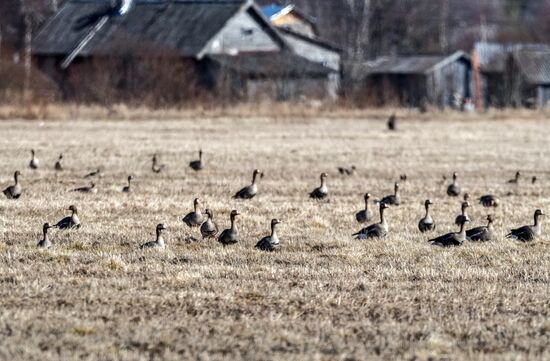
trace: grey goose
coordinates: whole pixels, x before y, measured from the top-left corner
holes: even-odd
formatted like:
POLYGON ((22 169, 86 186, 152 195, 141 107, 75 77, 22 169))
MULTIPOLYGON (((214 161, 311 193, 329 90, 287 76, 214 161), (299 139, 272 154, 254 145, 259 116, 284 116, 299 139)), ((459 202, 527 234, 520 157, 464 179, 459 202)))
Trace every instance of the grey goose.
POLYGON ((218 242, 225 246, 237 243, 240 238, 236 226, 236 217, 241 214, 236 210, 232 210, 230 216, 231 226, 229 229, 225 229, 218 237, 218 242))
POLYGON ((510 233, 506 235, 506 238, 512 238, 523 242, 527 242, 532 241, 536 239, 541 235, 542 231, 542 227, 540 218, 545 215, 543 211, 539 209, 537 209, 534 214, 534 225, 527 225, 516 229, 512 229, 510 233))
POLYGON ((76 229, 80 228, 81 224, 80 220, 78 216, 78 210, 76 206, 75 205, 71 205, 67 210, 71 211, 71 215, 66 217, 65 217, 52 227, 64 230, 71 229, 76 229))
POLYGON ((77 188, 70 190, 73 192, 85 193, 89 193, 93 194, 97 193, 97 189, 95 184, 94 182, 90 182, 90 185, 77 188))
POLYGON ((165 164, 160 164, 158 158, 157 154, 154 154, 152 158, 152 171, 155 173, 159 173, 165 169, 165 164))
POLYGON ((380 203, 379 208, 380 218, 380 222, 369 226, 362 229, 358 232, 352 235, 357 239, 384 238, 387 234, 389 229, 388 224, 385 218, 384 213, 385 208, 386 209, 390 207, 384 203, 380 203))
POLYGON ((103 177, 103 176, 102 172, 100 168, 97 168, 93 170, 86 174, 83 178, 88 179, 88 178, 97 177, 103 177))
POLYGON ((54 166, 54 169, 57 171, 62 171, 64 168, 62 163, 63 159, 63 154, 61 153, 58 157, 58 158, 54 166))
POLYGON ((533 176, 531 182, 532 184, 536 184, 538 179, 537 176, 533 176))
POLYGON ((400 205, 401 201, 401 198, 399 193, 399 189, 400 185, 397 181, 394 185, 394 194, 386 196, 380 200, 381 203, 385 203, 389 205, 400 205))
POLYGON ((351 176, 355 174, 356 168, 353 164, 352 166, 348 168, 346 167, 339 167, 337 168, 339 173, 342 175, 349 176, 351 176))
POLYGON ((458 176, 456 172, 453 174, 452 180, 453 179, 452 183, 448 186, 447 191, 447 195, 453 197, 457 197, 459 196, 461 191, 457 181, 458 176))
POLYGON ((488 194, 490 195, 485 195, 479 198, 479 203, 483 205, 483 206, 487 208, 494 207, 498 207, 499 203, 500 205, 500 199, 493 195, 488 194))
POLYGON ((250 199, 254 198, 257 194, 258 190, 257 184, 257 180, 258 174, 262 179, 264 175, 259 169, 255 169, 253 172, 251 185, 245 187, 240 190, 235 194, 233 198, 238 199, 250 199))
POLYGON ((460 228, 459 232, 454 232, 443 235, 430 240, 428 241, 433 245, 442 247, 459 246, 463 244, 466 239, 466 232, 465 225, 471 221, 467 218, 461 219, 460 228))
POLYGON ((371 194, 367 192, 364 196, 365 208, 362 210, 356 213, 355 217, 358 223, 366 223, 371 221, 373 217, 373 213, 369 207, 369 199, 371 198, 371 194))
POLYGON ((193 202, 193 204, 194 210, 186 215, 182 220, 187 226, 191 228, 196 227, 200 227, 202 224, 204 219, 201 211, 199 207, 200 203, 200 202, 199 198, 195 198, 193 202))
POLYGON ((263 238, 256 244, 255 248, 259 250, 271 252, 280 250, 280 241, 278 237, 276 227, 282 222, 277 219, 272 219, 271 224, 271 234, 263 238))
POLYGON ((470 204, 468 201, 464 201, 461 205, 461 214, 456 217, 455 219, 455 223, 456 225, 460 225, 463 221, 465 219, 472 220, 468 217, 467 212, 467 208, 471 207, 470 206, 470 204))
POLYGON ((127 185, 122 188, 122 192, 125 193, 131 193, 132 191, 131 183, 134 178, 132 175, 129 175, 127 178, 127 185))
POLYGON ((310 198, 317 199, 323 199, 327 197, 328 195, 328 189, 325 183, 325 179, 327 178, 327 174, 323 172, 320 176, 320 186, 316 188, 309 194, 310 198))
POLYGON ((514 178, 507 181, 509 182, 506 183, 513 184, 519 184, 519 181, 521 176, 521 172, 519 171, 518 170, 515 174, 514 178))
POLYGON ((466 231, 466 235, 468 240, 473 241, 491 241, 494 236, 494 230, 493 223, 494 219, 492 215, 487 215, 487 225, 474 228, 466 231))
POLYGON ((213 238, 217 235, 218 231, 218 227, 216 223, 214 222, 213 218, 213 214, 211 210, 206 208, 205 213, 207 216, 206 220, 204 221, 200 227, 200 231, 203 238, 204 239, 208 239, 213 238))
POLYGON ((424 233, 426 232, 435 230, 435 223, 431 216, 429 212, 430 206, 434 203, 429 199, 424 202, 425 208, 425 215, 419 222, 418 227, 420 231, 420 232, 424 233))
POLYGON ((49 223, 45 223, 43 226, 43 237, 37 244, 37 248, 42 249, 46 249, 51 247, 52 245, 51 241, 49 240, 48 231, 51 227, 49 223))
POLYGON ((203 153, 201 148, 199 151, 199 159, 190 162, 189 165, 190 168, 195 171, 199 171, 203 169, 204 167, 202 159, 203 153))
POLYGON ((34 170, 38 169, 39 167, 39 161, 35 156, 35 150, 33 149, 31 149, 31 159, 29 163, 29 167, 34 170))
POLYGON ((156 227, 156 237, 155 241, 151 241, 143 244, 140 247, 140 249, 158 249, 160 250, 165 249, 166 245, 164 240, 163 233, 167 228, 164 224, 158 224, 156 227))
POLYGON ((10 186, 3 190, 3 194, 5 195, 7 199, 19 199, 22 193, 22 188, 19 182, 19 178, 21 174, 19 170, 18 170, 14 172, 14 184, 10 186))
POLYGON ((387 122, 388 129, 391 131, 395 131, 396 129, 397 118, 396 113, 392 113, 387 122))

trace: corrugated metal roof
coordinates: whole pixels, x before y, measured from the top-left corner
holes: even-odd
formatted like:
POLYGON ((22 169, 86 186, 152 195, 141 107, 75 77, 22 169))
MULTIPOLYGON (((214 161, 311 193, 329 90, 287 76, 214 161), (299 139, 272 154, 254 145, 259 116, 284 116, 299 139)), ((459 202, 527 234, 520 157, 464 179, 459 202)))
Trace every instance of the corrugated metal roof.
POLYGON ((474 49, 476 52, 478 57, 481 70, 485 72, 503 73, 505 71, 507 58, 514 52, 525 49, 526 50, 549 50, 550 46, 545 44, 505 44, 497 43, 479 42, 474 45, 474 49))
POLYGON ((457 52, 451 55, 419 55, 411 56, 383 57, 366 63, 365 71, 369 74, 423 74, 427 73, 438 67, 462 57, 466 59, 469 59, 465 53, 461 52, 457 52))
POLYGON ((514 57, 518 65, 521 72, 525 77, 529 83, 539 85, 550 85, 550 50, 548 51, 521 50, 514 53, 514 57))

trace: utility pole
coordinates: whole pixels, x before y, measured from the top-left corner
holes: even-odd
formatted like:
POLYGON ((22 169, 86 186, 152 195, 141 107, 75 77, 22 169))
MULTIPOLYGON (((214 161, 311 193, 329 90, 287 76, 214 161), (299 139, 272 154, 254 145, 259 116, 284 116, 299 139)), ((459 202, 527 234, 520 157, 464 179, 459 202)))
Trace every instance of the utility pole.
POLYGON ((24 30, 24 47, 23 51, 24 55, 24 63, 25 75, 23 87, 24 97, 26 99, 28 98, 30 89, 31 72, 32 40, 32 25, 31 12, 25 1, 25 0, 21 0, 21 10, 23 14, 24 30))
POLYGON ((439 31, 439 40, 440 50, 442 53, 446 53, 448 49, 447 27, 447 23, 449 16, 449 0, 441 0, 441 6, 442 6, 440 18, 439 31))

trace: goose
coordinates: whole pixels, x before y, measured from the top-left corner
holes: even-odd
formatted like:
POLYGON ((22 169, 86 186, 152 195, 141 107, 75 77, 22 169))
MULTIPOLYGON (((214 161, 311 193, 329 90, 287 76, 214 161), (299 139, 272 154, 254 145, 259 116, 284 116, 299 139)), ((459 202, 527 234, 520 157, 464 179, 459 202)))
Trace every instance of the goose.
POLYGON ((373 224, 360 230, 360 231, 352 235, 358 239, 381 238, 385 237, 388 232, 388 224, 384 216, 384 210, 390 207, 386 203, 381 202, 379 207, 380 217, 380 223, 373 224))
POLYGON ((521 177, 521 172, 517 171, 514 178, 507 181, 509 182, 506 183, 513 184, 517 184, 519 183, 520 175, 521 177))
POLYGON ((245 187, 240 190, 235 194, 233 198, 238 199, 251 199, 255 197, 258 191, 257 185, 256 183, 257 177, 259 174, 262 179, 264 175, 260 170, 256 169, 253 172, 252 181, 251 185, 245 187))
POLYGON ((471 221, 467 218, 461 219, 460 228, 459 232, 454 232, 446 234, 430 240, 427 242, 431 242, 432 245, 443 247, 455 246, 459 246, 463 244, 466 239, 466 234, 465 225, 471 221))
POLYGON ((200 231, 203 238, 204 239, 214 238, 217 234, 218 232, 218 228, 217 224, 213 221, 213 214, 211 210, 206 208, 205 213, 207 216, 206 220, 203 222, 200 228, 200 231))
POLYGON ((537 183, 537 176, 533 176, 531 182, 533 184, 537 183))
POLYGON ((408 174, 401 174, 400 177, 400 181, 405 182, 406 182, 408 178, 407 175, 408 174))
POLYGON ((186 215, 182 220, 187 226, 191 228, 196 227, 200 227, 202 224, 204 219, 202 214, 199 208, 200 202, 199 198, 195 198, 193 203, 194 205, 194 211, 191 212, 186 215))
POLYGON ((72 192, 89 193, 95 194, 97 193, 97 189, 94 182, 90 182, 90 186, 86 186, 77 188, 71 190, 72 192))
POLYGON ((276 228, 278 224, 283 223, 277 219, 272 219, 271 224, 271 232, 270 236, 267 236, 263 238, 256 244, 255 248, 259 250, 271 252, 280 250, 280 241, 276 232, 276 228))
POLYGON ((373 216, 373 212, 369 209, 369 199, 371 198, 371 194, 367 192, 364 196, 365 208, 362 210, 356 213, 355 217, 358 223, 366 223, 371 221, 373 216))
POLYGON ((479 198, 479 203, 483 205, 483 206, 487 208, 491 207, 495 207, 496 209, 500 203, 500 201, 496 196, 492 195, 488 194, 490 195, 485 195, 479 198))
POLYGON ((158 224, 156 227, 156 239, 155 241, 151 241, 141 245, 139 249, 165 249, 165 242, 162 234, 165 229, 166 231, 167 227, 163 224, 158 224))
POLYGON ((14 185, 12 185, 3 190, 3 192, 7 199, 17 199, 21 196, 22 192, 22 188, 20 184, 19 183, 19 177, 22 175, 18 169, 14 174, 14 185))
POLYGON ((160 173, 166 167, 165 164, 159 164, 158 158, 157 154, 154 154, 152 160, 152 171, 155 173, 160 173))
POLYGON ((65 217, 52 227, 53 228, 57 228, 62 230, 71 229, 79 229, 81 225, 80 218, 79 220, 77 207, 75 205, 71 205, 67 210, 71 211, 71 215, 66 217, 65 217))
POLYGON ((468 193, 464 193, 463 197, 463 201, 469 201, 470 197, 470 194, 468 193))
POLYGON ((202 149, 200 149, 199 152, 199 159, 197 160, 191 161, 189 164, 190 168, 194 170, 195 171, 199 171, 203 169, 202 155, 203 155, 202 149))
POLYGON ((400 186, 398 182, 396 182, 394 186, 394 193, 393 195, 389 195, 383 198, 380 202, 385 203, 388 205, 396 205, 396 206, 400 204, 401 198, 399 192, 399 186, 400 186))
POLYGON ((61 154, 59 155, 54 167, 56 171, 62 171, 64 168, 62 164, 63 156, 63 154, 61 154))
POLYGON ((540 217, 545 215, 543 211, 539 209, 537 209, 534 214, 534 225, 531 226, 527 225, 516 229, 512 229, 510 233, 506 235, 506 238, 512 238, 520 241, 525 242, 533 241, 541 235, 542 231, 542 227, 540 217))
POLYGON ((356 168, 353 164, 350 168, 343 167, 339 167, 337 168, 340 174, 343 175, 351 176, 355 174, 356 168))
POLYGON ((38 242, 37 244, 37 248, 42 249, 46 249, 51 247, 52 245, 51 241, 49 240, 48 233, 48 229, 52 228, 51 227, 49 223, 45 223, 43 226, 43 239, 38 242))
POLYGON ((99 176, 97 177, 102 177, 103 175, 100 169, 98 168, 96 168, 96 169, 90 172, 83 177, 85 179, 94 177, 99 176))
POLYGON ((327 178, 327 174, 323 172, 320 176, 320 186, 316 188, 309 194, 310 198, 317 199, 323 199, 327 197, 328 195, 328 189, 325 183, 325 179, 327 178))
POLYGON ((494 220, 492 215, 488 215, 487 220, 488 222, 486 226, 482 226, 470 229, 466 231, 466 235, 468 240, 473 241, 491 241, 493 238, 494 229, 493 228, 493 222, 494 220))
POLYGON ((425 208, 426 212, 424 218, 422 218, 419 222, 418 227, 420 231, 420 232, 424 233, 426 232, 435 230, 435 224, 432 218, 429 213, 429 207, 434 203, 429 199, 425 201, 425 208))
POLYGON ((460 225, 464 219, 466 219, 470 220, 470 219, 467 214, 466 210, 470 207, 470 203, 467 201, 461 203, 461 214, 456 217, 455 219, 455 223, 456 225, 460 225))
POLYGON ((236 210, 232 210, 230 216, 231 226, 229 229, 225 229, 219 236, 218 238, 218 242, 219 242, 225 246, 237 243, 238 242, 240 237, 236 228, 236 216, 240 215, 240 213, 236 210))
POLYGON ((131 193, 132 190, 131 185, 131 181, 134 179, 132 175, 129 175, 127 178, 128 185, 127 183, 127 185, 123 187, 122 192, 127 193, 131 193))
POLYGON ((453 179, 452 183, 448 186, 447 191, 447 195, 453 197, 458 197, 460 194, 460 188, 457 182, 457 180, 458 176, 456 172, 454 173, 453 174, 453 179))
POLYGON ((39 161, 35 156, 35 150, 33 149, 31 149, 31 159, 29 163, 29 167, 32 169, 38 169, 39 167, 39 161))
POLYGON ((396 126, 397 118, 395 113, 391 113, 393 114, 389 117, 387 124, 388 128, 390 131, 394 131, 396 130, 396 126))

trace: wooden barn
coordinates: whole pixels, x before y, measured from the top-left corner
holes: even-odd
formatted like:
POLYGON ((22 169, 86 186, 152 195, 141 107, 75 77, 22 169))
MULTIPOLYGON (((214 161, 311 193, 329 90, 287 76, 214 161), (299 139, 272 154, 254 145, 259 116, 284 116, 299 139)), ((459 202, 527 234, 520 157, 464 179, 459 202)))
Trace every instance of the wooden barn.
POLYGON ((251 0, 124 0, 114 7, 109 0, 68 0, 40 31, 33 41, 33 54, 36 64, 59 83, 66 98, 74 97, 99 101, 107 94, 112 97, 135 94, 138 99, 155 91, 176 102, 194 96, 229 95, 243 99, 258 98, 261 90, 263 97, 282 100, 307 97, 323 98, 336 96, 338 70, 317 61, 300 56, 251 0), (283 91, 278 87, 256 86, 260 79, 264 82, 272 82, 285 85, 283 91))
POLYGON ((544 51, 522 49, 515 52, 511 55, 507 63, 507 83, 510 90, 510 105, 515 106, 523 106, 541 109, 550 107, 550 50, 544 51))
POLYGON ((365 92, 370 100, 380 105, 395 103, 403 106, 418 107, 430 104, 440 107, 456 106, 460 107, 463 101, 471 97, 471 64, 469 56, 460 51, 453 54, 441 56, 437 55, 423 55, 388 57, 382 57, 369 62, 363 67, 365 92))

